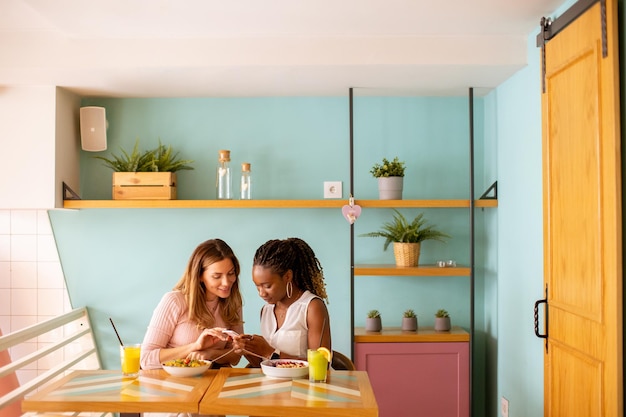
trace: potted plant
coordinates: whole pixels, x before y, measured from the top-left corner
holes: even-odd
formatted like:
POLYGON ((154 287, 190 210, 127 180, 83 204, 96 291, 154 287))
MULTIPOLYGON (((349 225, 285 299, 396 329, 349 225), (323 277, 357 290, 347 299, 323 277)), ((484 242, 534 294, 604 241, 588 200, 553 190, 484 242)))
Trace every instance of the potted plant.
POLYGON ((417 331, 418 326, 417 317, 413 309, 407 309, 403 314, 402 323, 401 327, 403 331, 417 331))
POLYGON ((387 250, 389 244, 393 242, 394 246, 394 254, 397 266, 418 266, 419 260, 421 242, 427 240, 438 240, 443 242, 450 236, 438 230, 433 226, 427 224, 422 213, 418 214, 410 223, 398 210, 394 209, 394 214, 393 221, 384 223, 381 230, 360 235, 366 237, 383 237, 386 239, 384 245, 384 250, 387 250))
POLYGON ((380 332, 382 329, 382 325, 381 318, 380 314, 378 310, 373 309, 368 312, 365 325, 365 330, 372 332, 380 332))
POLYGON ((434 327, 435 331, 449 331, 451 328, 451 324, 449 314, 445 309, 439 309, 435 314, 435 323, 434 327))
POLYGON ((194 161, 180 159, 177 152, 173 151, 172 147, 163 145, 160 141, 158 147, 144 151, 139 151, 139 140, 137 139, 131 154, 122 149, 122 155, 113 154, 111 159, 101 156, 93 157, 104 161, 105 165, 113 169, 113 199, 176 199, 176 172, 182 170, 193 170, 190 164, 194 161))
POLYGON ((391 161, 386 158, 382 158, 382 163, 375 163, 370 172, 373 176, 378 179, 379 197, 382 200, 387 200, 402 199, 403 184, 403 180, 405 168, 405 163, 399 160, 397 156, 391 161))

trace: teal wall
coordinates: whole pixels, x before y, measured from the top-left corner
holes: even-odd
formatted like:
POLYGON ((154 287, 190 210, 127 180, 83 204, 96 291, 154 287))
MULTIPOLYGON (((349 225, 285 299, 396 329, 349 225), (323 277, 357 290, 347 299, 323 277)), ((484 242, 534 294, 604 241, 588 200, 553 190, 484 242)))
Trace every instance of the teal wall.
MULTIPOLYGON (((350 353, 350 228, 338 209, 232 209, 93 209, 53 211, 49 212, 73 306, 89 306, 105 368, 118 369, 117 341, 107 318, 111 317, 126 342, 141 341, 153 309, 163 293, 171 288, 182 273, 190 253, 200 241, 218 236, 231 244, 242 263, 242 283, 246 332, 258 332, 258 316, 262 303, 250 279, 251 259, 257 247, 268 239, 300 236, 311 244, 324 268, 330 301, 333 345, 338 350, 350 353)), ((237 181, 240 162, 252 162, 254 199, 322 199, 324 181, 342 180, 346 204, 349 190, 349 102, 347 97, 222 99, 212 98, 146 99, 85 99, 82 104, 105 106, 109 123, 108 150, 97 155, 120 154, 120 146, 131 149, 137 137, 144 147, 156 146, 159 138, 179 150, 181 157, 194 159, 195 170, 179 172, 179 199, 213 199, 218 149, 230 149, 237 181)), ((377 184, 368 171, 374 163, 397 155, 407 163, 404 199, 442 198, 465 199, 469 198, 469 98, 360 97, 358 89, 355 93, 355 144, 354 149, 355 195, 357 199, 377 199, 377 184)), ((384 326, 399 326, 402 312, 409 307, 417 312, 420 325, 433 325, 433 313, 441 307, 450 311, 454 324, 469 328, 469 279, 465 277, 355 277, 355 313, 356 326, 364 326, 366 311, 375 308, 381 311, 384 326)), ((469 262, 469 214, 467 209, 410 209, 402 212, 411 217, 422 211, 428 220, 453 237, 448 243, 424 242, 421 263, 452 258, 463 265, 469 262)), ((376 229, 393 214, 390 209, 365 209, 355 225, 356 263, 393 263, 392 250, 383 251, 383 240, 358 236, 376 229)), ((81 196, 85 199, 111 199, 111 170, 87 152, 81 152, 81 196)), ((496 178, 493 166, 486 176, 482 162, 491 158, 482 143, 484 114, 482 97, 475 100, 478 170, 475 190, 478 197, 496 178)), ((477 382, 477 408, 483 405, 485 350, 483 277, 477 277, 478 323, 477 382)), ((495 233, 480 229, 477 234, 481 259, 495 250, 495 233)), ((482 227, 489 210, 477 210, 477 226, 482 227)))
POLYGON ((543 415, 543 343, 533 333, 533 306, 535 301, 543 297, 542 179, 541 114, 539 66, 539 51, 534 46, 534 34, 529 37, 529 65, 502 85, 486 99, 495 103, 497 125, 499 198, 498 217, 498 281, 492 283, 497 289, 497 304, 493 305, 497 320, 497 367, 498 395, 490 398, 492 410, 499 410, 500 398, 504 395, 509 401, 509 415, 536 416, 543 415))
MULTIPOLYGON (((543 341, 534 335, 533 305, 536 300, 544 298, 543 281, 542 152, 540 50, 536 45, 537 28, 528 35, 528 66, 518 72, 485 98, 487 132, 485 142, 491 142, 493 137, 497 137, 497 163, 499 192, 498 221, 497 280, 491 280, 484 294, 492 300, 485 305, 492 310, 488 313, 497 327, 490 326, 489 367, 490 371, 496 370, 496 374, 489 377, 488 416, 499 416, 501 396, 509 399, 509 416, 543 416, 544 399, 543 384, 543 341)), ((568 1, 552 17, 561 15, 574 1, 568 1)))

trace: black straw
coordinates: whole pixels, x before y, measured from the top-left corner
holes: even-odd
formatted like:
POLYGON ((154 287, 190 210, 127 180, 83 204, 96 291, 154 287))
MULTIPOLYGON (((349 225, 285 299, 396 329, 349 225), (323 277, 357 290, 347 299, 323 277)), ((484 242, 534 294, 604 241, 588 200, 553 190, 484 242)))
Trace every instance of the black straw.
POLYGON ((111 318, 109 318, 109 319, 117 337, 119 341, 120 345, 120 346, 124 346, 124 345, 115 326, 111 318))

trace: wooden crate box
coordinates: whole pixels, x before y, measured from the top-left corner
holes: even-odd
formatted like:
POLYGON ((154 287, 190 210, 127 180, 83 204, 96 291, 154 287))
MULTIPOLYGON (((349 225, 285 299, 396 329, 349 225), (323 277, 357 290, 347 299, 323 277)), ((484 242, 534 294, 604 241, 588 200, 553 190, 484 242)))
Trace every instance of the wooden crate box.
POLYGON ((114 200, 134 199, 167 200, 176 199, 176 173, 168 172, 113 172, 112 193, 114 200))

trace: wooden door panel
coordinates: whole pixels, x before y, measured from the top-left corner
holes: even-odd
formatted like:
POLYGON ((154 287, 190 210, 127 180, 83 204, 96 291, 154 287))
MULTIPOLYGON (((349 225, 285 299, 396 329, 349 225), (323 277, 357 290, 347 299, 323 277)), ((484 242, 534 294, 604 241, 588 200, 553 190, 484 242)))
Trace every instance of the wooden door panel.
POLYGON ((545 91, 542 95, 544 202, 544 282, 548 291, 549 335, 544 360, 545 417, 623 417, 622 332, 622 265, 621 172, 619 122, 617 33, 615 0, 606 0, 608 56, 603 56, 601 4, 597 2, 545 45, 545 91))
POLYGON ((575 310, 562 309, 557 306, 550 305, 550 324, 549 355, 552 355, 551 349, 553 344, 559 344, 573 346, 577 349, 593 357, 598 357, 605 350, 603 341, 603 337, 604 326, 600 325, 597 321, 589 320, 584 317, 577 315, 575 310))
POLYGON ((577 417, 604 416, 601 400, 602 372, 602 362, 560 343, 556 342, 551 344, 553 367, 558 370, 549 394, 553 409, 558 411, 557 415, 562 416, 577 417), (570 388, 573 380, 585 391, 585 395, 579 395, 578 391, 570 388))

